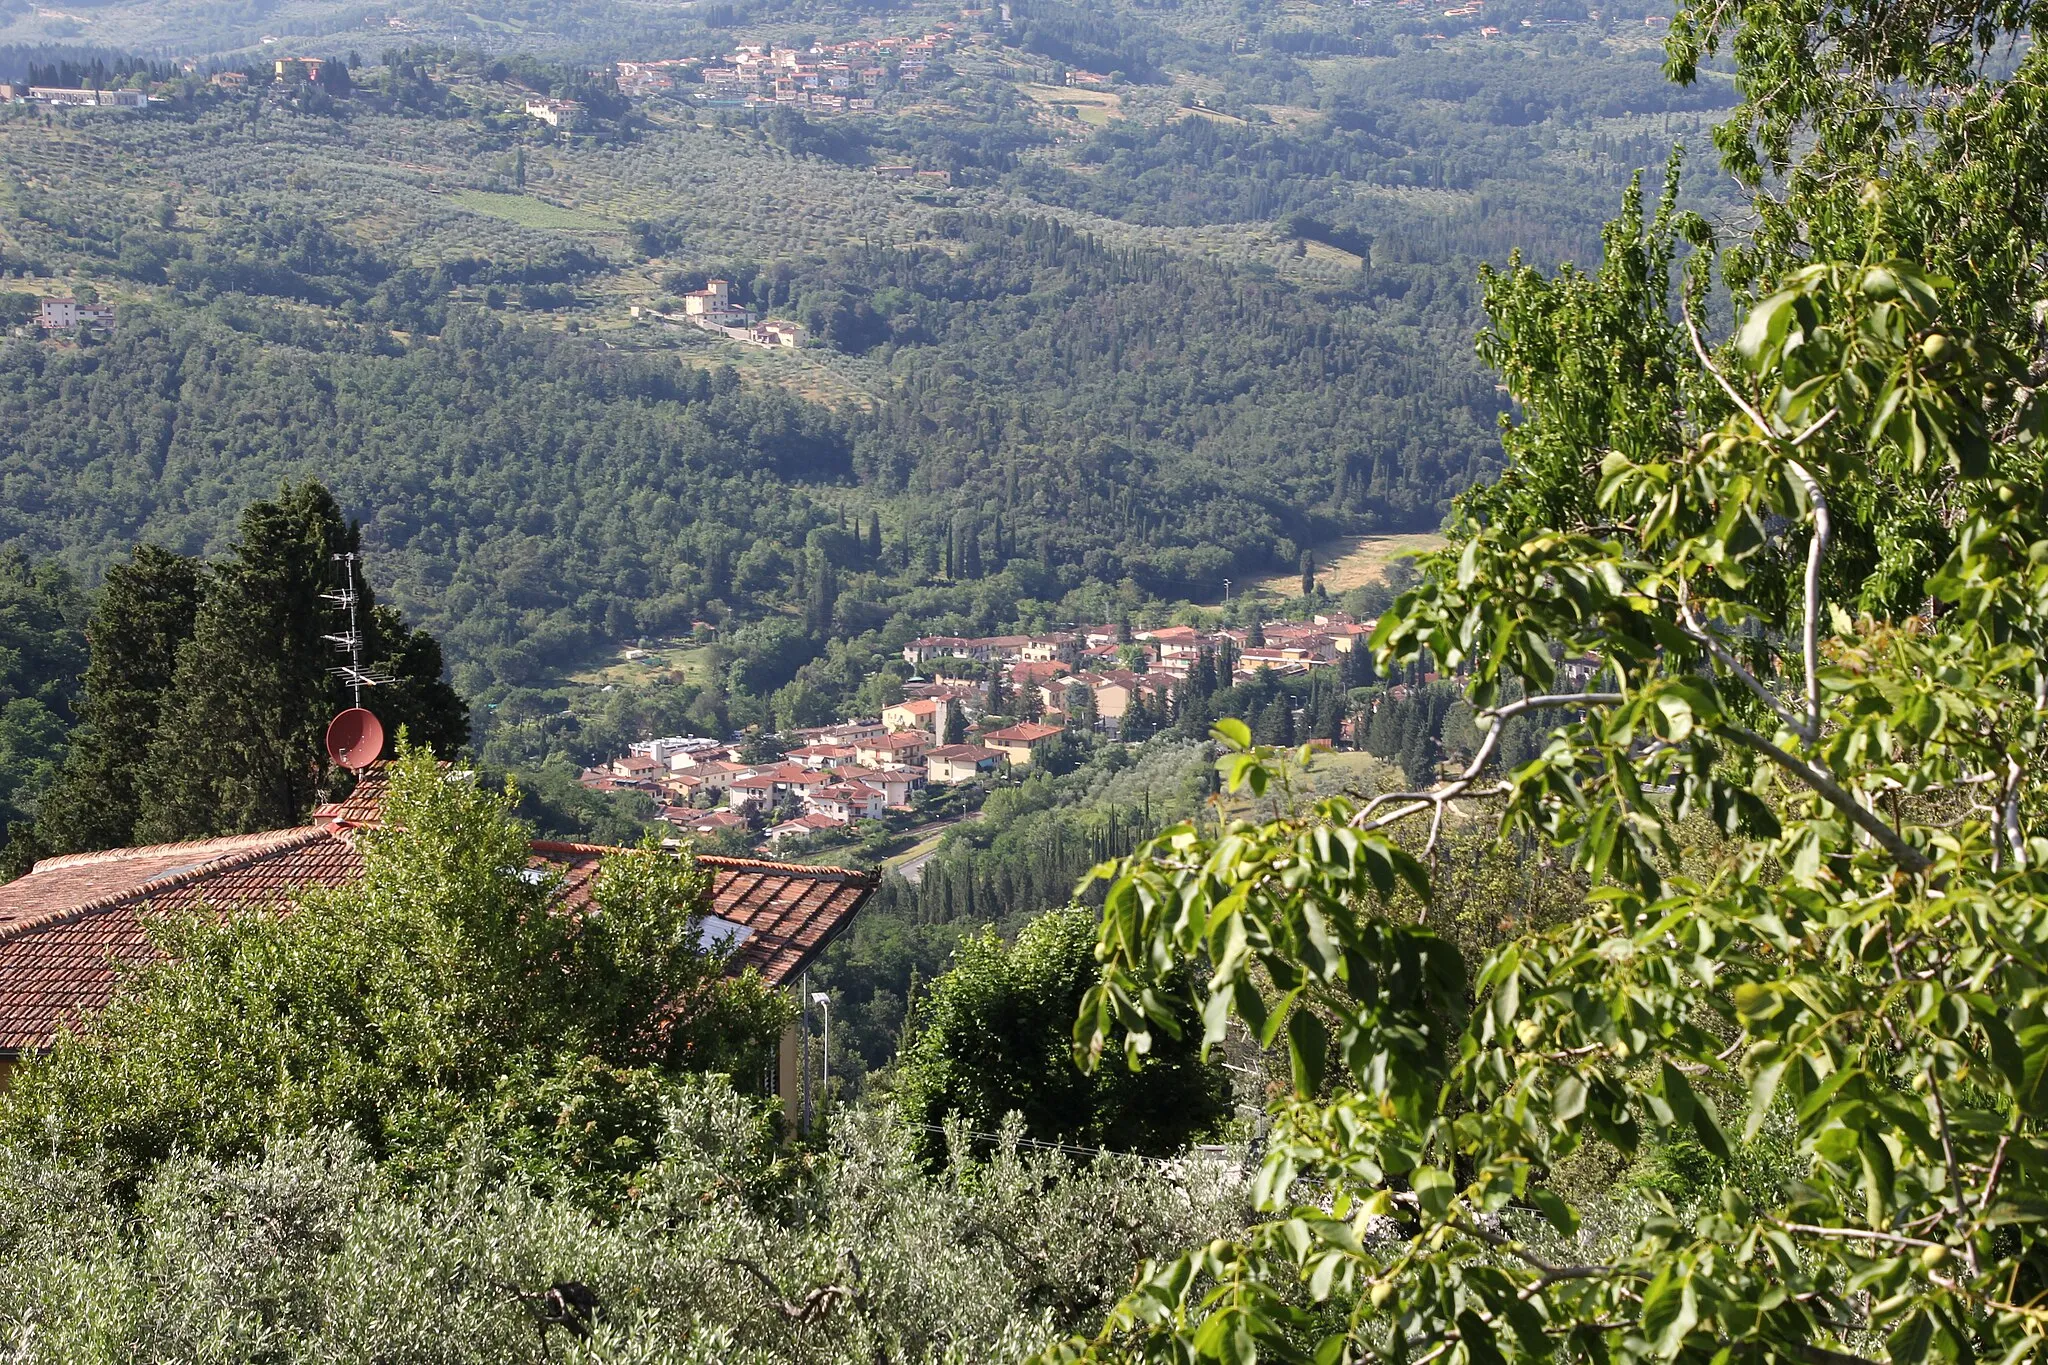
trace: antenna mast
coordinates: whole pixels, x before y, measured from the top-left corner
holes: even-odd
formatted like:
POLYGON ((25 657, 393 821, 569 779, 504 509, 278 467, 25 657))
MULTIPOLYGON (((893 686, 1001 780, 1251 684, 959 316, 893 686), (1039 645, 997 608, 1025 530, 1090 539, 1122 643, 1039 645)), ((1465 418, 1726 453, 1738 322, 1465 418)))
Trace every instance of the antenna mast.
POLYGON ((356 581, 357 555, 353 552, 333 555, 334 560, 344 564, 341 590, 322 594, 335 610, 346 614, 346 629, 341 633, 322 637, 347 657, 347 664, 329 669, 352 690, 352 707, 360 708, 362 688, 387 685, 395 681, 393 676, 366 668, 362 659, 363 640, 358 621, 359 594, 356 581))

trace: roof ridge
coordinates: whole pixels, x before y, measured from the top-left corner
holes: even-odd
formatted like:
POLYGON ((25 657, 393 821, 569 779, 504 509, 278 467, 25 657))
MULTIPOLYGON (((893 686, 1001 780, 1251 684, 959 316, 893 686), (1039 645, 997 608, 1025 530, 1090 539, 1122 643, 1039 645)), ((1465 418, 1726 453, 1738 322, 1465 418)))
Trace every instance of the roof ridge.
POLYGON ((257 831, 235 835, 208 836, 203 838, 55 855, 39 860, 32 865, 29 875, 68 868, 190 851, 195 852, 209 845, 227 845, 263 839, 276 840, 310 826, 295 826, 282 830, 257 831))
MULTIPOLYGON (((275 842, 229 853, 191 866, 174 874, 150 879, 137 885, 39 915, 30 915, 0 926, 0 943, 12 940, 26 934, 178 888, 219 873, 243 867, 278 853, 327 837, 341 838, 340 834, 320 826, 298 826, 286 831, 275 842)), ((187 841, 191 844, 210 841, 187 841)))

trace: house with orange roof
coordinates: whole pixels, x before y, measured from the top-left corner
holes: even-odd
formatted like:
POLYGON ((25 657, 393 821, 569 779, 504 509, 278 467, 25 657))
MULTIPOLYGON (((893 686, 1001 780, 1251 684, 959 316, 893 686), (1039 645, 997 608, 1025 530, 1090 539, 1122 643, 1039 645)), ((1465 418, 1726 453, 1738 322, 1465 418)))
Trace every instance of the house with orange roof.
POLYGON ((981 735, 981 744, 1002 754, 1015 767, 1029 767, 1040 752, 1064 735, 1062 727, 1028 721, 981 735))
POLYGON ((884 708, 881 714, 882 724, 890 732, 922 731, 936 742, 943 734, 950 711, 949 701, 941 698, 926 697, 906 700, 884 708))
POLYGON ((917 762, 932 745, 933 736, 914 730, 904 730, 860 741, 855 745, 858 761, 864 765, 879 767, 894 764, 909 764, 917 762))

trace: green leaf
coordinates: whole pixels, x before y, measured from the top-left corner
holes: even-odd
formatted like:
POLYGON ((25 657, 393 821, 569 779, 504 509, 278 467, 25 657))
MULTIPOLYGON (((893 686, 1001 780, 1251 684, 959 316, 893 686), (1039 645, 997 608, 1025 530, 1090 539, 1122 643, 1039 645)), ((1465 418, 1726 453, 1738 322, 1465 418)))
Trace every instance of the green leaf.
POLYGON ((1766 1120, 1778 1087, 1790 1063, 1790 1058, 1781 1058, 1759 1069, 1751 1082, 1751 1105, 1743 1130, 1742 1140, 1746 1143, 1754 1141, 1766 1120))
POLYGON ((1736 337, 1736 351, 1753 370, 1761 368, 1766 351, 1781 341, 1792 316, 1792 306, 1797 291, 1787 290, 1772 295, 1761 301, 1750 311, 1736 337))
POLYGON ((1252 734, 1244 721, 1236 718, 1225 718, 1215 722, 1211 729, 1211 737, 1230 750, 1247 751, 1253 747, 1252 734))
POLYGON ((1674 1357, 1698 1322, 1698 1307, 1689 1272, 1668 1266, 1645 1291, 1642 1304, 1643 1330, 1657 1352, 1667 1358, 1674 1357))
POLYGON ((1457 1192, 1456 1180, 1448 1173, 1436 1167, 1416 1167, 1410 1174, 1410 1181, 1422 1210, 1433 1220, 1441 1221, 1449 1210, 1457 1192))
POLYGON ((1857 1148, 1862 1167, 1862 1182, 1867 1204, 1867 1215, 1873 1227, 1884 1227, 1889 1217, 1894 1197, 1895 1169, 1889 1149, 1883 1141, 1879 1129, 1874 1126, 1864 1130, 1857 1148))
POLYGON ((1468 1309, 1458 1314, 1456 1321, 1465 1355, 1472 1365, 1507 1365, 1498 1347, 1492 1327, 1474 1311, 1468 1309))
POLYGON ((1915 1311, 1898 1324, 1886 1338, 1886 1355, 1891 1365, 1920 1365, 1925 1360, 1934 1335, 1934 1323, 1925 1311, 1915 1311))
POLYGON ((1321 1019, 1305 1007, 1298 1005, 1289 1013, 1287 1024, 1289 1055, 1296 1094, 1304 1098, 1312 1098, 1321 1092, 1329 1046, 1328 1033, 1321 1019))
POLYGON ((1575 1073, 1567 1075, 1557 1083, 1552 1092, 1552 1115, 1560 1125, 1567 1125, 1585 1112, 1588 1093, 1585 1081, 1575 1073))
POLYGON ((1580 1221, 1577 1213, 1564 1199, 1548 1189, 1537 1188, 1529 1192, 1529 1198, 1543 1214, 1547 1222, 1561 1235, 1571 1237, 1576 1235, 1580 1221))

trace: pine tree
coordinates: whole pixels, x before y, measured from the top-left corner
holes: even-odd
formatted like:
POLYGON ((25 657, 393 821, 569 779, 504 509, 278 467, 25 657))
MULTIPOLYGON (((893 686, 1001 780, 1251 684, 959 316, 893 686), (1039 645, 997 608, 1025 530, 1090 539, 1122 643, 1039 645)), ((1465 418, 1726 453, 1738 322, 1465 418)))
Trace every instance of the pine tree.
POLYGON ((1342 746, 1344 739, 1344 726, 1349 707, 1348 698, 1340 692, 1326 703, 1321 713, 1320 738, 1328 742, 1333 749, 1342 746))
POLYGON ((1276 699, 1264 707, 1256 716, 1253 728, 1255 738, 1259 743, 1269 745, 1281 745, 1287 742, 1284 734, 1287 709, 1284 699, 1276 699))
POLYGON ((1098 719, 1096 700, 1093 690, 1083 683, 1077 682, 1070 685, 1066 691, 1064 705, 1069 729, 1091 733, 1096 727, 1098 719))
POLYGON ((282 827, 296 823, 313 803, 324 762, 322 731, 333 710, 332 648, 321 639, 331 621, 320 594, 333 584, 332 556, 356 550, 360 536, 324 489, 309 483, 244 511, 234 557, 218 568, 197 613, 193 636, 179 651, 173 688, 148 757, 138 837, 148 842, 282 827))
POLYGON ((1436 745, 1426 724, 1426 713, 1422 707, 1404 708, 1399 761, 1410 786, 1420 789, 1433 783, 1437 776, 1436 745))

